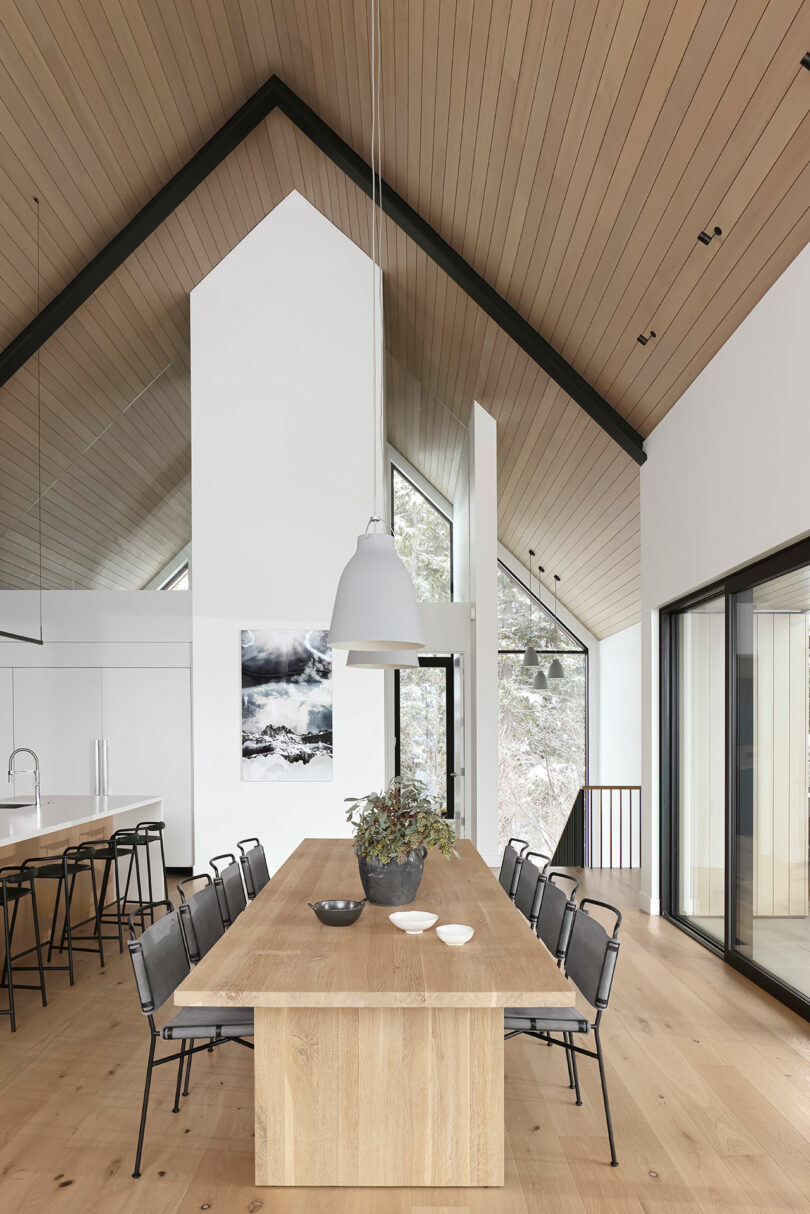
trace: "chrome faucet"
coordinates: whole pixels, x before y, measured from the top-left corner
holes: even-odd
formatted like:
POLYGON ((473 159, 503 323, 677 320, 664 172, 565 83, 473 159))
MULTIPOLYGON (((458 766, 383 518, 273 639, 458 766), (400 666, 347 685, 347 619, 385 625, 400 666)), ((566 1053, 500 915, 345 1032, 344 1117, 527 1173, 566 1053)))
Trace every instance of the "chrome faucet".
POLYGON ((27 747, 19 747, 14 750, 9 757, 8 766, 8 779, 10 783, 16 774, 34 774, 35 805, 38 812, 41 808, 40 791, 40 766, 38 757, 32 749, 27 747), (31 769, 16 769, 14 765, 15 756, 20 753, 28 753, 32 758, 35 766, 31 769))

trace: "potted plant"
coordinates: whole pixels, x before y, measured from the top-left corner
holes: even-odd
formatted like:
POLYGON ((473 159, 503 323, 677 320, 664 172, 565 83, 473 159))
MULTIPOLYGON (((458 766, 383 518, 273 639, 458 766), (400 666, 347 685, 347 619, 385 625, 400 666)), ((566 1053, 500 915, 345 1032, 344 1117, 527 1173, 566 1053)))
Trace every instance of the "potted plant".
POLYGON ((454 854, 455 831, 451 821, 444 817, 437 803, 419 780, 395 777, 383 792, 347 799, 351 807, 347 812, 347 819, 354 827, 354 842, 362 885, 369 902, 386 906, 402 906, 414 901, 422 879, 424 860, 429 848, 437 847, 446 858, 454 854))

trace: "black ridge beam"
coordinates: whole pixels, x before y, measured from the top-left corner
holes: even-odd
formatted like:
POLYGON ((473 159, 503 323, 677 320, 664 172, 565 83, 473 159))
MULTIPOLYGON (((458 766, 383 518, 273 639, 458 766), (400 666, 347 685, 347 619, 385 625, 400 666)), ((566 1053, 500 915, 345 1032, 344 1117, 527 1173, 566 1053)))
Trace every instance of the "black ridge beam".
MULTIPOLYGON (((401 197, 383 181, 381 205, 384 212, 421 248, 587 413, 640 465, 646 460, 642 436, 509 304, 401 197)), ((371 168, 315 112, 282 82, 278 80, 278 105, 280 110, 305 134, 361 189, 371 198, 371 168)))
MULTIPOLYGON (((372 194, 370 166, 277 76, 273 74, 142 209, 0 353, 0 383, 1 387, 210 173, 277 107, 370 198, 372 194)), ((404 199, 382 181, 382 210, 475 301, 614 441, 640 465, 646 460, 642 436, 451 247, 404 199)))

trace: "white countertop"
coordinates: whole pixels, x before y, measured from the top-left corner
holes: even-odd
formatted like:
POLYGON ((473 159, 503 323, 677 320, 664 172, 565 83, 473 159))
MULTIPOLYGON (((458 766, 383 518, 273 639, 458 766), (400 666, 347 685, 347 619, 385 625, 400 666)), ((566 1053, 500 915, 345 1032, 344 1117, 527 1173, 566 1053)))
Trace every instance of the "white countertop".
POLYGON ((100 819, 124 814, 151 806, 160 805, 160 796, 131 795, 127 796, 86 796, 57 795, 42 797, 39 815, 33 803, 33 798, 19 797, 0 798, 0 848, 43 836, 100 819))

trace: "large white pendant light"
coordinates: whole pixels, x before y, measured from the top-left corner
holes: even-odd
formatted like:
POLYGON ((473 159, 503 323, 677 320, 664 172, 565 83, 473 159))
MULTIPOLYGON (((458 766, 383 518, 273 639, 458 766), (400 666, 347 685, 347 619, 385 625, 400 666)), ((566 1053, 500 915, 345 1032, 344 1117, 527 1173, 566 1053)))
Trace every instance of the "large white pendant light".
MULTIPOLYGON (((548 670, 548 679, 559 680, 565 677, 564 669, 559 657, 555 657, 551 663, 548 670)), ((556 635, 557 597, 557 586, 561 579, 557 574, 554 575, 555 589, 554 611, 555 619, 555 637, 556 635)))
POLYGON ((418 668, 419 662, 416 650, 404 651, 384 651, 368 652, 352 650, 348 653, 347 666, 357 669, 403 669, 418 668))
MULTIPOLYGON (((538 654, 530 639, 523 654, 522 664, 524 668, 531 667, 537 667, 539 664, 538 654)), ((531 597, 532 594, 532 567, 531 558, 535 556, 534 550, 529 549, 530 560, 529 565, 530 582, 529 591, 531 597)), ((533 624, 533 598, 530 597, 530 628, 533 624)))
POLYGON ((372 121, 371 146, 372 193, 372 365, 374 414, 373 509, 365 534, 358 536, 356 552, 345 566, 338 585, 329 632, 329 643, 332 647, 367 652, 411 651, 424 647, 424 637, 414 588, 409 572, 395 551, 393 534, 377 534, 370 528, 381 523, 379 464, 383 442, 382 387, 377 375, 377 319, 381 306, 378 261, 377 208, 381 203, 379 107, 380 97, 380 70, 377 49, 380 35, 378 0, 372 0, 370 33, 372 121))

